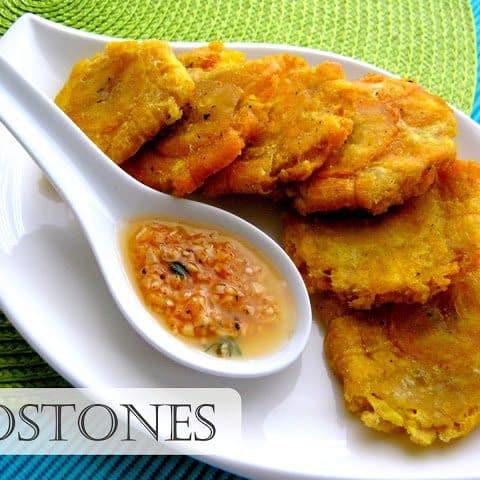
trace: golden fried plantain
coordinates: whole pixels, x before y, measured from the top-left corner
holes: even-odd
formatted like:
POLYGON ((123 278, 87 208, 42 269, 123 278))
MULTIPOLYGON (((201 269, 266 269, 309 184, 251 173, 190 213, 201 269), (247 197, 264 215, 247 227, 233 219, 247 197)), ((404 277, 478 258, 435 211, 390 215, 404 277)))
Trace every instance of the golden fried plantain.
POLYGON ((120 164, 135 153, 144 143, 152 138, 165 127, 172 124, 182 116, 182 107, 192 98, 194 91, 194 84, 186 69, 176 58, 167 43, 156 40, 148 40, 140 42, 132 41, 114 42, 107 45, 104 51, 77 63, 73 68, 69 78, 55 99, 57 104, 115 163, 120 164))
POLYGON ((475 162, 456 161, 439 174, 439 180, 429 192, 406 203, 395 210, 377 217, 359 217, 352 214, 310 218, 292 214, 285 217, 283 235, 285 249, 300 270, 310 292, 332 291, 352 307, 362 309, 388 302, 425 302, 434 294, 446 289, 459 271, 467 268, 480 250, 480 165, 475 162))
POLYGON ((326 355, 333 370, 343 384, 346 408, 356 414, 370 428, 386 432, 406 432, 412 442, 424 446, 430 445, 437 438, 444 442, 467 435, 480 421, 480 264, 477 257, 475 268, 458 276, 446 291, 436 295, 425 304, 390 304, 368 311, 356 311, 346 308, 331 294, 321 294, 314 298, 320 319, 328 325, 325 346, 326 355))
POLYGON ((246 55, 242 52, 226 49, 223 42, 216 42, 212 42, 206 46, 197 48, 178 55, 177 58, 188 70, 193 79, 197 80, 207 72, 225 67, 228 67, 247 62, 246 55))
POLYGON ((321 169, 303 184, 291 186, 289 195, 295 197, 294 206, 303 215, 318 211, 330 211, 344 208, 353 209, 364 209, 374 214, 384 213, 391 205, 401 204, 409 198, 423 194, 434 182, 437 170, 455 159, 456 150, 453 138, 456 133, 456 122, 453 112, 442 99, 425 91, 422 87, 413 81, 393 79, 371 74, 354 83, 362 93, 359 97, 353 119, 354 124, 353 131, 344 148, 332 155, 321 169))
MULTIPOLYGON (((230 164, 239 156, 244 146, 261 132, 270 103, 279 79, 296 69, 305 67, 305 62, 301 58, 284 55, 275 55, 257 60, 242 62, 233 61, 211 60, 202 71, 194 76, 196 88, 195 96, 185 110, 184 118, 170 130, 166 136, 161 135, 144 148, 124 165, 125 170, 141 182, 161 191, 181 196, 191 193, 204 183, 206 178, 230 164)), ((195 65, 194 52, 188 54, 190 62, 195 65)), ((203 46, 197 54, 203 58, 205 51, 203 46)))
POLYGON ((329 154, 344 143, 352 128, 352 121, 348 118, 347 111, 351 110, 355 93, 353 85, 345 80, 341 67, 337 64, 326 62, 313 68, 299 68, 280 78, 273 95, 264 130, 252 140, 239 158, 229 166, 207 180, 203 191, 206 196, 213 197, 230 193, 269 194, 275 193, 280 186, 289 182, 305 180, 318 168, 323 164, 329 154))

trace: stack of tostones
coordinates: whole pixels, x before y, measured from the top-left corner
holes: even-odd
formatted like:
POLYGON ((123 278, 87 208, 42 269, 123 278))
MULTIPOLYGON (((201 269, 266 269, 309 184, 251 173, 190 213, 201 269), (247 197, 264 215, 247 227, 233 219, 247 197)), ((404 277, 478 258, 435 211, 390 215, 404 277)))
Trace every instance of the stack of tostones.
POLYGON ((206 196, 213 197, 229 193, 272 194, 282 185, 294 181, 302 181, 308 179, 312 173, 324 164, 328 156, 343 145, 352 130, 352 116, 356 92, 353 84, 345 80, 343 73, 338 65, 327 62, 312 68, 298 68, 279 78, 267 109, 262 131, 253 139, 238 158, 229 166, 207 180, 204 190, 206 196))
POLYGON ((406 432, 416 444, 429 445, 437 438, 446 442, 469 433, 480 421, 480 164, 456 160, 456 123, 454 113, 444 101, 412 81, 372 74, 349 82, 338 64, 327 62, 311 67, 301 57, 279 54, 251 60, 218 42, 174 56, 166 42, 154 41, 111 43, 103 52, 77 64, 55 101, 113 161, 138 180, 163 192, 183 197, 199 189, 208 198, 234 193, 263 195, 292 204, 283 222, 284 247, 301 272, 326 329, 325 349, 330 365, 343 384, 346 406, 371 428, 386 432, 406 432))
POLYGON ((476 262, 480 250, 480 167, 477 163, 457 160, 439 174, 437 183, 424 195, 411 199, 404 204, 391 210, 388 214, 372 217, 364 215, 340 214, 309 218, 293 214, 285 216, 283 233, 285 249, 300 270, 311 293, 332 292, 351 307, 359 309, 366 309, 389 302, 425 303, 432 295, 444 290, 449 286, 453 278, 476 262))
POLYGON ((376 215, 385 212, 390 206, 401 204, 407 199, 423 194, 433 184, 437 171, 455 158, 456 148, 453 139, 456 133, 456 122, 452 111, 440 98, 430 94, 413 81, 386 78, 379 75, 369 75, 354 83, 361 93, 356 104, 353 132, 343 149, 330 157, 328 163, 304 183, 292 187, 295 207, 301 214, 342 209, 365 209, 376 215))
POLYGON ((208 198, 233 193, 268 195, 273 198, 292 197, 295 208, 303 215, 315 212, 360 208, 378 214, 428 190, 434 181, 437 171, 455 158, 455 119, 449 107, 439 98, 430 94, 414 82, 371 75, 354 82, 347 81, 339 64, 327 62, 311 67, 299 56, 277 54, 249 61, 242 52, 226 49, 220 41, 186 52, 176 58, 166 43, 155 40, 139 42, 129 41, 109 43, 104 51, 76 64, 69 78, 55 101, 99 147, 133 177, 155 189, 178 196, 185 196, 200 188, 208 198))
POLYGON ((232 164, 207 180, 204 190, 205 195, 210 197, 231 193, 250 193, 271 195, 275 198, 287 196, 293 197, 294 207, 303 215, 315 212, 325 212, 343 209, 363 209, 375 214, 384 213, 390 206, 401 204, 408 199, 425 193, 434 182, 437 171, 455 159, 456 149, 453 138, 456 134, 456 123, 453 113, 446 103, 438 97, 427 92, 414 81, 387 78, 379 75, 369 75, 356 82, 345 81, 339 66, 328 62, 313 68, 296 70, 280 82, 270 108, 264 130, 242 153, 232 164))
POLYGON ((480 169, 479 163, 457 160, 439 172, 435 184, 428 192, 380 216, 373 217, 332 214, 310 218, 291 214, 284 218, 284 242, 286 250, 299 268, 314 299, 319 318, 328 327, 325 342, 326 354, 332 368, 343 384, 346 406, 371 428, 387 432, 405 431, 413 442, 428 446, 437 438, 445 442, 467 434, 480 422, 480 169))
POLYGON ((165 135, 161 135, 147 145, 124 165, 125 170, 143 183, 161 191, 179 196, 191 193, 201 186, 208 177, 231 164, 242 152, 245 146, 261 134, 279 79, 300 68, 306 68, 305 62, 299 58, 286 55, 278 55, 245 62, 241 55, 223 54, 215 45, 180 56, 180 60, 185 62, 195 81, 195 93, 191 101, 184 110, 184 117, 165 135), (214 51, 209 57, 208 49, 214 51))
POLYGON ((360 418, 368 427, 385 432, 406 432, 414 443, 424 446, 429 445, 437 438, 445 442, 467 435, 480 421, 480 286, 480 263, 474 269, 457 277, 445 291, 437 294, 424 304, 390 304, 367 311, 349 309, 331 294, 320 294, 315 297, 318 312, 328 329, 325 341, 326 355, 333 370, 343 384, 346 407, 360 418))

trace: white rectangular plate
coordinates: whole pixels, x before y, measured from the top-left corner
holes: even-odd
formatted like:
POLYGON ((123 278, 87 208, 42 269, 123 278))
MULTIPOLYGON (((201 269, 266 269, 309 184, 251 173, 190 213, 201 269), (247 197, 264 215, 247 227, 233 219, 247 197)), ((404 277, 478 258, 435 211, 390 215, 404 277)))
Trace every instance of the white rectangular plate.
MULTIPOLYGON (((26 153, 0 124, 0 305, 15 326, 46 361, 75 386, 164 387, 232 387, 240 393, 243 401, 243 448, 227 457, 208 457, 209 462, 250 478, 262 479, 322 478, 443 479, 480 478, 479 431, 451 445, 423 449, 413 446, 403 437, 397 438, 373 432, 345 411, 340 387, 327 369, 322 347, 323 333, 315 324, 307 349, 300 360, 283 372, 263 379, 233 380, 211 377, 177 365, 146 344, 129 326, 113 303, 100 274, 86 240, 73 216, 26 153)), ((31 15, 24 15, 0 40, 0 53, 47 95, 53 97, 67 77, 74 62, 101 50, 109 38, 72 30, 31 15)), ((370 71, 385 73, 373 66, 337 55, 308 49, 260 44, 230 44, 234 48, 242 50, 251 58, 282 52, 300 54, 313 64, 326 60, 335 60, 342 64, 349 78, 356 78, 370 71)), ((270 202, 224 200, 216 204, 243 216, 279 241, 279 211, 270 202)), ((456 111, 459 127, 458 145, 461 158, 475 158, 480 150, 480 128, 465 115, 456 111)), ((177 53, 198 45, 193 43, 173 43, 177 53)))

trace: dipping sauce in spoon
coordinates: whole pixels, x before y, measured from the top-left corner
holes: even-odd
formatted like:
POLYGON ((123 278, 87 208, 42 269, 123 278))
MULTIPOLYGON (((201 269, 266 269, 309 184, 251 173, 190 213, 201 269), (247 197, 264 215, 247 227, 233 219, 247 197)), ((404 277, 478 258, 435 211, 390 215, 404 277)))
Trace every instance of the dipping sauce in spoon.
MULTIPOLYGON (((147 342, 174 361, 205 373, 235 378, 251 378, 271 374, 288 366, 299 357, 306 345, 311 331, 311 312, 308 294, 300 274, 286 253, 270 237, 237 216, 213 206, 185 199, 176 199, 142 185, 120 169, 86 137, 72 121, 54 105, 52 101, 38 91, 0 56, 0 119, 44 171, 57 190, 72 209, 90 245, 111 294, 120 311, 130 324, 147 342), (118 254, 125 249, 119 243, 119 232, 130 219, 156 215, 160 210, 165 217, 188 223, 191 219, 202 226, 233 232, 272 262, 282 277, 288 281, 288 298, 293 298, 293 330, 286 329, 284 344, 269 353, 267 343, 275 339, 275 333, 265 333, 266 342, 261 355, 255 356, 255 361, 227 360, 204 352, 209 345, 202 349, 191 348, 170 334, 147 309, 125 274, 125 258, 118 254)), ((184 302, 171 305, 166 298, 164 304, 155 307, 159 317, 165 317, 168 326, 184 302)), ((209 331, 197 338, 195 328, 205 326, 191 321, 193 328, 193 338, 186 335, 191 327, 182 328, 188 323, 178 318, 177 334, 203 342, 202 338, 209 340, 209 331)), ((176 275, 182 268, 172 261, 166 263, 171 273, 186 280, 196 288, 189 288, 192 295, 198 291, 194 275, 176 275)), ((206 280, 204 291, 212 298, 207 298, 209 307, 213 304, 213 281, 223 277, 215 270, 216 260, 212 267, 217 276, 206 280)), ((209 349, 225 354, 237 349, 225 344, 221 331, 213 330, 221 343, 209 349)), ((177 287, 176 291, 189 294, 189 289, 177 287)), ((185 250, 189 246, 180 241, 176 243, 185 250)), ((151 284, 144 294, 154 292, 151 284)), ((245 343, 245 356, 250 355, 245 343)), ((222 304, 221 313, 228 311, 222 304)), ((145 249, 144 263, 148 267, 145 249)), ((137 283, 138 270, 133 277, 137 283)), ((159 259, 157 269, 163 265, 159 259)), ((279 303, 278 312, 284 307, 279 303)), ((162 242, 158 241, 157 246, 161 248, 162 242)), ((175 244, 168 240, 167 246, 175 244)), ((235 254, 241 250, 234 248, 235 254)))
POLYGON ((292 295, 286 281, 280 275, 260 254, 229 234, 216 230, 156 219, 139 219, 128 223, 124 231, 125 255, 132 280, 147 308, 175 335, 209 353, 223 357, 254 357, 270 353, 287 341, 294 329, 294 305, 292 295))

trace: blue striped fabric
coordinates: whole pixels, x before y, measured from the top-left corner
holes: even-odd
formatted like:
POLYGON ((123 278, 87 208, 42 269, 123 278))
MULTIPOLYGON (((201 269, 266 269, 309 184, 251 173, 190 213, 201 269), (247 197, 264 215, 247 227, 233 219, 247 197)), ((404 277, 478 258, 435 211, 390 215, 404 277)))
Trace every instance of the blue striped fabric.
POLYGON ((212 467, 187 457, 175 456, 0 456, 0 480, 61 480, 65 479, 86 480, 96 479, 121 480, 132 480, 136 479, 151 480, 241 480, 239 477, 212 467))

